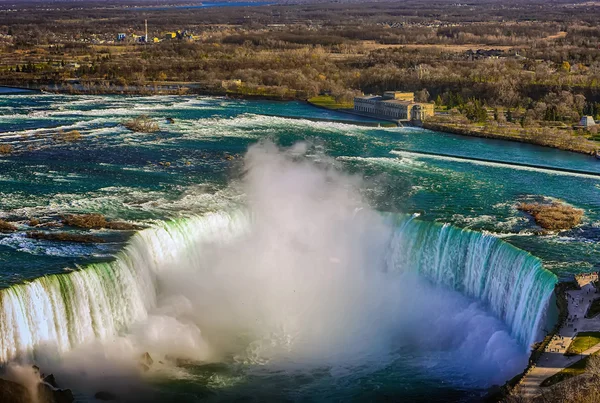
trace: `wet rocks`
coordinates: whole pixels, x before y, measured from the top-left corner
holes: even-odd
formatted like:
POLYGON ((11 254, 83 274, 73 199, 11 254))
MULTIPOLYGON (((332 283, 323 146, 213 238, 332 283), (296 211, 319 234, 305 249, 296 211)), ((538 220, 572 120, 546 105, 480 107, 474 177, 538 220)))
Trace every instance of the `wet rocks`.
POLYGON ((95 399, 97 400, 106 401, 110 401, 117 400, 117 396, 114 394, 110 392, 104 391, 98 391, 94 396, 95 399))
MULTIPOLYGON (((30 390, 24 386, 16 382, 4 379, 0 379, 0 402, 23 403, 70 403, 74 402, 74 397, 71 390, 67 389, 59 389, 54 376, 51 374, 42 379, 40 378, 40 382, 37 386, 37 399, 30 390)), ((33 366, 34 372, 39 376, 39 367, 33 366)))
POLYGON ((28 389, 22 385, 15 382, 9 381, 4 379, 0 379, 0 401, 3 402, 26 403, 31 403, 31 397, 28 389))
POLYGON ((108 221, 102 214, 82 214, 80 215, 71 215, 63 217, 63 223, 68 226, 89 229, 99 229, 128 230, 135 230, 139 229, 139 226, 125 222, 113 221, 108 221))
POLYGON ((145 372, 149 371, 151 366, 154 362, 154 360, 153 360, 148 352, 145 352, 145 353, 141 355, 138 364, 139 368, 144 372, 145 372))
POLYGON ((81 243, 103 243, 106 241, 99 237, 91 235, 81 234, 77 234, 65 232, 47 232, 37 231, 35 232, 29 232, 25 235, 29 238, 34 239, 40 239, 54 241, 74 242, 81 243))

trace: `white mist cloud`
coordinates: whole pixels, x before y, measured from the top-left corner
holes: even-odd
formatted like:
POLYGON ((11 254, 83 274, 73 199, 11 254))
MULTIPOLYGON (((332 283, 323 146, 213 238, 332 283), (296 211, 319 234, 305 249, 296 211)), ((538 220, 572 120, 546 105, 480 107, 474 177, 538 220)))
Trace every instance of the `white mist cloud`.
POLYGON ((300 371, 324 367, 334 376, 356 376, 387 367, 407 366, 450 383, 482 386, 507 379, 526 365, 526 351, 509 335, 507 327, 476 303, 453 291, 438 288, 396 267, 390 267, 386 258, 394 228, 360 196, 361 178, 345 175, 325 156, 304 157, 310 150, 304 143, 283 151, 269 142, 252 146, 246 155, 243 186, 247 199, 247 213, 201 219, 184 235, 197 240, 190 245, 172 245, 172 257, 164 269, 157 273, 158 305, 145 322, 132 325, 127 336, 73 352, 54 367, 69 377, 84 372, 91 378, 104 376, 114 366, 119 367, 124 379, 136 379, 131 373, 140 354, 148 350, 156 361, 180 358, 209 362, 237 362, 267 370, 300 371))
POLYGON ((332 161, 321 155, 304 158, 310 150, 304 143, 283 151, 269 142, 250 147, 245 160, 246 172, 243 181, 248 210, 242 235, 201 246, 202 254, 190 263, 159 274, 160 294, 170 300, 174 295, 189 302, 189 310, 176 316, 185 323, 196 325, 205 344, 194 339, 199 348, 191 357, 212 360, 234 359, 246 363, 256 363, 275 368, 299 369, 323 366, 343 368, 368 366, 373 370, 389 364, 400 357, 402 350, 416 348, 421 352, 435 351, 442 365, 451 365, 453 360, 461 360, 460 370, 484 383, 508 377, 524 364, 523 350, 511 337, 503 324, 484 310, 454 291, 442 290, 388 265, 386 258, 393 228, 360 197, 361 178, 341 173, 332 161), (465 358, 472 367, 463 365, 465 358))

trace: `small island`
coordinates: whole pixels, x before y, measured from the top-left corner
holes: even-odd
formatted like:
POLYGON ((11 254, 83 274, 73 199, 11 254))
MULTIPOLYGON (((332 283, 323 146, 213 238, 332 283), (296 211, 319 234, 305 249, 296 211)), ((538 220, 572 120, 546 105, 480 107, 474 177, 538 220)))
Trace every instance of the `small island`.
POLYGON ((567 230, 572 228, 580 224, 584 215, 584 211, 562 203, 556 202, 550 203, 522 203, 517 206, 518 210, 522 211, 532 216, 538 226, 546 230, 556 231, 567 230))

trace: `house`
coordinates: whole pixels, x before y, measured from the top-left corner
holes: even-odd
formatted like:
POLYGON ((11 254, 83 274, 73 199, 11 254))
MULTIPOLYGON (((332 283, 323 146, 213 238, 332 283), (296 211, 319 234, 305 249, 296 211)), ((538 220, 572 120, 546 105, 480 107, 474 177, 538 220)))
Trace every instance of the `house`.
POLYGON ((580 127, 591 127, 596 125, 596 124, 592 116, 583 116, 580 121, 579 124, 580 127))
POLYGON ((222 88, 227 89, 234 89, 242 85, 242 80, 240 79, 231 79, 229 80, 222 80, 221 84, 222 88))
POLYGON ((428 117, 434 115, 434 103, 422 103, 414 101, 414 93, 409 92, 391 91, 387 91, 381 96, 363 96, 354 98, 354 113, 370 115, 377 117, 386 118, 395 120, 414 121, 423 121, 428 117))

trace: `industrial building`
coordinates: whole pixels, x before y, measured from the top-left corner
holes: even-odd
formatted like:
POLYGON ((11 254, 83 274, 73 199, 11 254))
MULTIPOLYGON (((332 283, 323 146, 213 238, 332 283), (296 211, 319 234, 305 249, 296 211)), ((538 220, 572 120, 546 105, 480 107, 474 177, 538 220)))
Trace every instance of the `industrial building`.
POLYGON ((354 98, 354 111, 357 113, 395 120, 412 121, 423 121, 428 117, 434 115, 434 103, 422 103, 414 101, 414 92, 385 91, 383 96, 362 96, 354 98))

